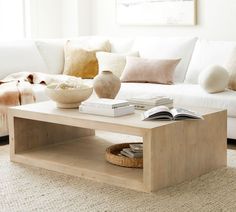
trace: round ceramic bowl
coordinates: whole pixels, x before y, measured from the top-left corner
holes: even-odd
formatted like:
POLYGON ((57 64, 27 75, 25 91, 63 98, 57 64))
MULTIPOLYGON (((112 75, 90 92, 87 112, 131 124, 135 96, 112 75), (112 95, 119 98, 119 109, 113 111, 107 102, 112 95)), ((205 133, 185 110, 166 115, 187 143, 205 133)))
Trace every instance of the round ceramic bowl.
POLYGON ((55 89, 56 87, 56 85, 51 85, 53 86, 48 86, 46 89, 46 93, 50 99, 56 102, 58 108, 78 108, 82 101, 84 101, 90 97, 93 91, 93 86, 87 85, 86 86, 82 88, 66 89, 55 89))

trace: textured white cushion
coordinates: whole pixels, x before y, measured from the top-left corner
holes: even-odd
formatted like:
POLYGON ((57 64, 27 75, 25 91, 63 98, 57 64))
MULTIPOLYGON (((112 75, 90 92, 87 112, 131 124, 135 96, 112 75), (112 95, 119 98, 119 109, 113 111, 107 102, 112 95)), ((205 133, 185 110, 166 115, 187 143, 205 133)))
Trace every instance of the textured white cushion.
POLYGON ((236 139, 236 132, 235 128, 236 124, 236 118, 234 118, 228 117, 227 120, 227 137, 229 138, 236 139))
POLYGON ((111 52, 111 47, 110 42, 107 38, 103 37, 95 36, 84 36, 74 39, 69 39, 70 43, 74 46, 78 48, 82 48, 87 50, 102 49, 104 48, 104 44, 106 45, 107 51, 111 52))
POLYGON ((122 53, 131 52, 134 42, 134 39, 133 38, 121 37, 110 37, 109 39, 111 46, 111 52, 118 53, 122 53))
POLYGON ((221 66, 215 65, 213 65, 208 67, 201 72, 199 76, 199 83, 201 87, 209 93, 216 93, 226 91, 224 90, 228 87, 229 79, 229 74, 227 70, 221 66))
POLYGON ((170 38, 150 37, 140 37, 135 40, 135 43, 133 49, 140 52, 140 57, 148 58, 165 59, 177 59, 181 58, 181 61, 177 67, 175 73, 174 78, 174 82, 183 82, 185 78, 186 73, 192 54, 197 38, 170 38))
POLYGON ((126 99, 135 96, 143 95, 148 94, 154 94, 168 96, 172 97, 174 100, 174 104, 179 105, 183 105, 195 107, 203 107, 218 108, 227 109, 228 116, 232 117, 236 117, 236 92, 231 90, 226 90, 225 92, 217 93, 213 95, 206 92, 202 89, 200 85, 196 84, 183 84, 165 85, 161 84, 141 83, 122 83, 122 85, 117 97, 117 98, 122 99, 126 99))
POLYGON ((48 67, 49 73, 54 74, 62 74, 64 66, 64 45, 65 41, 37 41, 35 42, 41 55, 45 61, 48 67))
POLYGON ((104 70, 109 70, 113 72, 116 76, 120 78, 126 64, 126 56, 134 56, 138 57, 139 55, 139 53, 137 52, 133 52, 125 54, 121 54, 105 52, 98 52, 97 51, 96 56, 98 60, 99 68, 99 72, 103 71, 104 70))
POLYGON ((4 78, 5 77, 10 74, 23 71, 30 72, 48 72, 47 66, 46 65, 38 50, 33 41, 11 41, 7 42, 1 42, 0 45, 0 79, 4 78))
POLYGON ((226 67, 230 75, 229 86, 228 84, 229 89, 235 90, 236 92, 236 48, 235 48, 232 53, 229 59, 226 64, 226 67))
POLYGON ((193 83, 197 84, 199 75, 205 68, 205 67, 216 64, 225 67, 225 65, 229 59, 230 55, 231 55, 233 50, 236 46, 236 42, 211 41, 208 41, 203 39, 198 41, 195 47, 191 61, 186 75, 185 83, 193 83))

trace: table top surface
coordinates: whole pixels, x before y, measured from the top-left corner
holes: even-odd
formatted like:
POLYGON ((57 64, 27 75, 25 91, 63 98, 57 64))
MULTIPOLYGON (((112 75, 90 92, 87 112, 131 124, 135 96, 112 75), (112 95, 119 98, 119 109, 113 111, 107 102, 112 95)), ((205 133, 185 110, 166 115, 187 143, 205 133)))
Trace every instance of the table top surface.
MULTIPOLYGON (((66 120, 71 119, 79 121, 83 121, 84 120, 98 123, 118 125, 126 126, 144 129, 151 129, 156 128, 161 126, 170 125, 177 122, 175 121, 156 121, 158 120, 150 121, 141 121, 141 114, 143 111, 136 110, 134 114, 117 117, 110 117, 94 115, 80 113, 78 109, 60 109, 56 107, 56 103, 52 101, 43 102, 25 105, 13 107, 9 108, 9 113, 15 117, 19 117, 38 120, 41 120, 50 122, 50 120, 55 119, 66 120)), ((206 108, 202 108, 196 107, 197 108, 190 107, 185 106, 184 108, 192 110, 200 114, 204 117, 204 116, 214 114, 219 112, 226 111, 221 109, 206 108)), ((197 121, 195 120, 184 120, 187 121, 197 121)), ((177 121, 180 122, 182 121, 177 121)))

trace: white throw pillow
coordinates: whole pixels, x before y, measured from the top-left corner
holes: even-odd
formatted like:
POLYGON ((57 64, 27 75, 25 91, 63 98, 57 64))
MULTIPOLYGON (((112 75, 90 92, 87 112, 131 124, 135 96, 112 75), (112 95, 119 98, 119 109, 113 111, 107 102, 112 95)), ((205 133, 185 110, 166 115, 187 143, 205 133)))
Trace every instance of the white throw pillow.
POLYGON ((99 72, 103 71, 104 70, 109 70, 113 72, 119 79, 125 67, 126 63, 126 56, 133 56, 138 57, 139 55, 139 53, 137 52, 133 52, 125 54, 120 54, 104 52, 98 52, 97 51, 96 56, 98 60, 99 68, 99 72))
POLYGON ((34 42, 32 41, 25 41, 21 40, 23 41, 17 41, 1 42, 0 45, 0 79, 2 79, 8 75, 13 73, 25 71, 26 72, 42 72, 47 73, 48 71, 47 66, 40 54, 34 42))
POLYGON ((42 41, 37 41, 35 42, 41 55, 45 61, 48 67, 50 75, 51 74, 62 74, 64 66, 64 45, 65 41, 42 41))
POLYGON ((227 88, 229 81, 229 75, 228 71, 224 68, 218 65, 208 66, 205 70, 203 70, 199 76, 199 83, 203 89, 207 91, 209 93, 215 93, 222 92, 227 88))
POLYGON ((230 55, 231 55, 233 50, 236 46, 236 42, 214 41, 210 41, 203 39, 198 41, 195 47, 193 54, 186 76, 185 83, 193 84, 197 84, 199 75, 203 69, 208 66, 217 64, 224 67, 229 59, 230 55))

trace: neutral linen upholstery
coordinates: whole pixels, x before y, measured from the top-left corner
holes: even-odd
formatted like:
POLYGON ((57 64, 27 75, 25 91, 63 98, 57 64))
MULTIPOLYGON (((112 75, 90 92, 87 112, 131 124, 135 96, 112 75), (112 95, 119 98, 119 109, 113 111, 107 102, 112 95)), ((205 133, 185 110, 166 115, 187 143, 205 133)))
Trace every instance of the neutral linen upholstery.
POLYGON ((205 68, 211 65, 219 65, 225 67, 225 66, 229 59, 232 53, 236 46, 236 42, 213 41, 210 41, 203 39, 202 40, 198 40, 197 44, 196 44, 192 58, 186 75, 185 83, 192 83, 197 84, 199 75, 205 68))
POLYGON ((134 44, 134 38, 124 37, 109 37, 109 41, 111 45, 111 52, 116 53, 125 53, 130 52, 134 44))
POLYGON ((126 61, 126 65, 124 70, 121 76, 121 81, 124 82, 144 82, 155 83, 168 84, 172 84, 173 82, 173 77, 176 66, 177 66, 181 59, 171 60, 150 59, 134 57, 127 56, 126 61))
POLYGON ((231 89, 236 91, 236 48, 234 48, 234 49, 227 63, 226 62, 226 67, 230 75, 229 83, 228 87, 231 89))
POLYGON ((2 79, 8 75, 12 73, 20 72, 21 71, 38 72, 42 72, 46 73, 48 71, 47 66, 40 54, 34 42, 32 41, 27 41, 21 40, 23 41, 13 41, 1 42, 0 45, 0 79, 2 79))
POLYGON ((46 64, 47 64, 48 70, 50 74, 62 74, 64 66, 64 45, 65 41, 61 40, 57 40, 59 41, 37 41, 35 42, 38 49, 46 64))
POLYGON ((134 56, 138 57, 140 53, 136 52, 132 52, 124 54, 118 53, 101 52, 97 52, 96 55, 98 62, 99 68, 99 72, 101 72, 104 70, 109 70, 113 72, 119 79, 125 67, 126 63, 126 56, 134 56))
POLYGON ((221 66, 215 65, 208 67, 200 73, 199 78, 199 83, 201 87, 209 93, 216 93, 226 91, 224 90, 228 87, 229 79, 229 74, 227 70, 221 66))
POLYGON ((135 40, 135 41, 133 49, 139 51, 140 57, 146 58, 167 59, 177 59, 181 58, 181 60, 176 69, 174 76, 174 81, 175 83, 179 83, 184 81, 187 69, 190 62, 191 58, 197 38, 171 38, 149 37, 140 37, 135 40))
POLYGON ((36 101, 37 102, 45 101, 49 100, 49 97, 46 95, 45 90, 45 85, 37 84, 33 86, 33 91, 35 95, 36 101))
POLYGON ((236 118, 234 118, 228 117, 227 120, 227 136, 228 138, 232 138, 235 139, 236 137, 236 132, 235 128, 236 124, 236 118))
MULTIPOLYGON (((69 42, 73 47, 87 49, 87 50, 102 49, 103 51, 110 52, 111 50, 111 45, 108 39, 107 38, 99 37, 89 37, 84 36, 86 37, 81 37, 74 39, 70 39, 69 42)), ((67 41, 68 43, 68 40, 67 41)))
POLYGON ((135 96, 147 94, 152 94, 169 96, 174 98, 174 103, 178 105, 185 105, 201 107, 224 108, 228 110, 228 117, 236 117, 236 91, 227 90, 224 92, 214 94, 210 94, 206 92, 202 89, 200 85, 196 84, 183 84, 165 85, 161 84, 143 83, 142 84, 138 83, 122 83, 120 91, 117 98, 126 99, 135 96))

